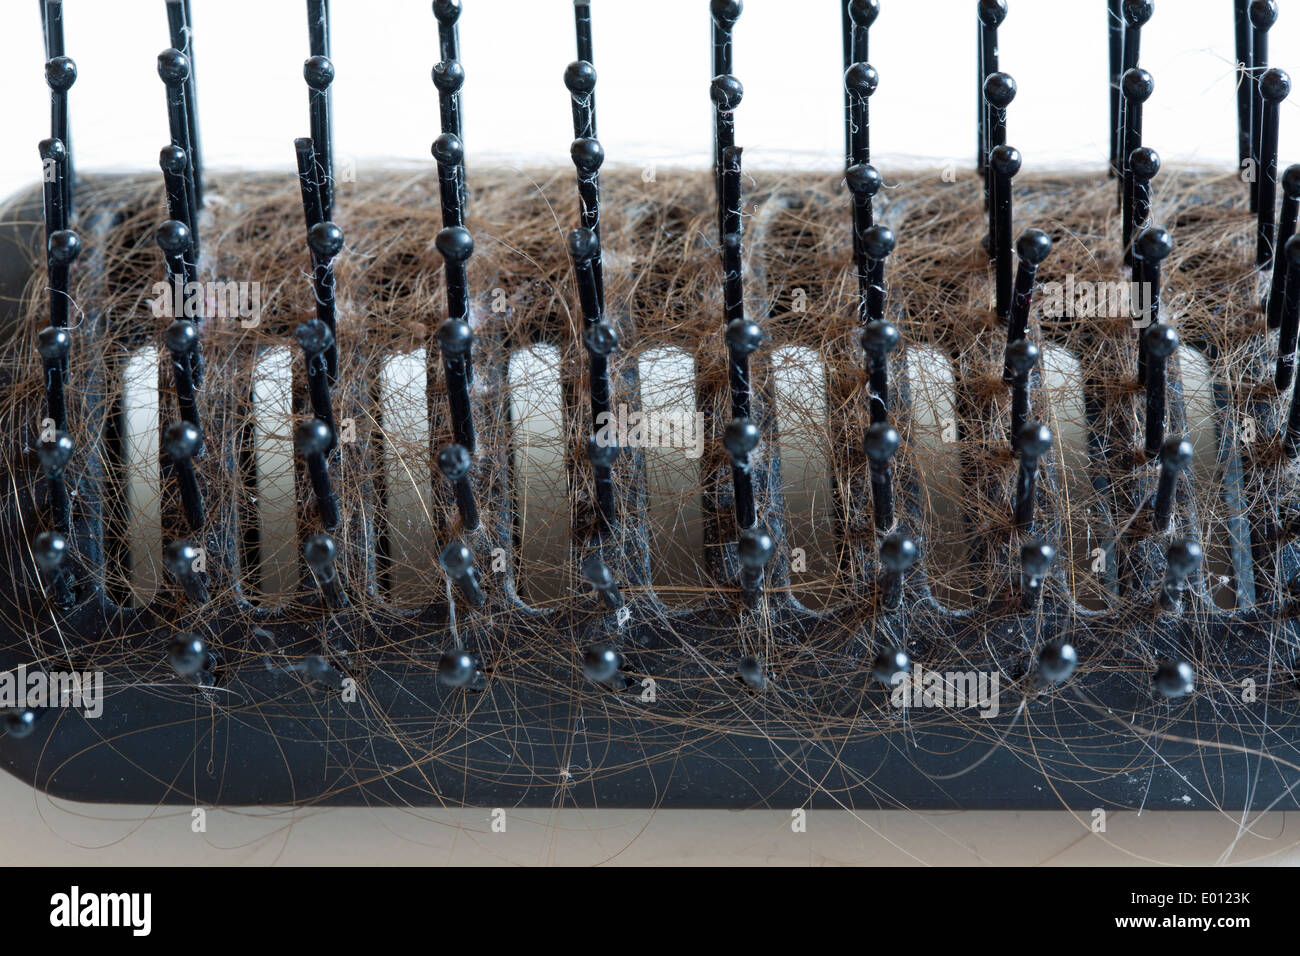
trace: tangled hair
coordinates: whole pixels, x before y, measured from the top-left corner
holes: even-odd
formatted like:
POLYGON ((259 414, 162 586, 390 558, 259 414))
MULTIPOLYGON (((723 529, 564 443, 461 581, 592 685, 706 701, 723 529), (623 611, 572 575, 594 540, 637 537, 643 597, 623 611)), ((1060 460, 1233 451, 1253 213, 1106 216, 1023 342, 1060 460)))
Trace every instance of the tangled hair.
MULTIPOLYGON (((593 431, 582 320, 565 239, 574 222, 572 173, 473 170, 468 223, 476 248, 471 259, 477 447, 470 477, 482 517, 478 531, 465 529, 435 459, 451 434, 442 366, 431 334, 446 312, 436 175, 373 171, 340 188, 336 218, 347 244, 336 261, 339 367, 332 398, 339 422, 351 421, 330 468, 341 509, 337 564, 348 606, 334 610, 304 567, 293 539, 320 529, 311 483, 299 458, 285 510, 297 514, 290 550, 274 545, 261 469, 285 467, 292 421, 311 416, 295 327, 314 313, 313 289, 296 179, 214 175, 202 228, 201 280, 255 282, 260 290, 260 321, 204 316, 199 401, 206 451, 195 463, 208 514, 203 534, 209 602, 196 606, 163 572, 144 567, 182 536, 175 470, 162 463, 156 547, 140 546, 142 502, 124 463, 138 432, 124 409, 129 366, 149 350, 166 355, 155 304, 163 263, 153 239, 166 202, 153 177, 86 180, 81 208, 83 252, 73 274, 68 423, 77 450, 67 470, 74 493, 71 571, 79 601, 71 612, 52 612, 27 543, 44 527, 44 483, 32 452, 47 412, 37 334, 47 323, 46 271, 30 241, 30 275, 5 339, 0 434, 6 444, 4 593, 0 664, 103 672, 109 676, 103 724, 68 710, 47 715, 33 736, 0 743, 11 766, 50 792, 87 799, 241 804, 351 802, 442 805, 1132 807, 1185 795, 1193 808, 1296 806, 1294 463, 1280 449, 1287 400, 1270 383, 1277 341, 1263 329, 1260 275, 1251 267, 1251 218, 1229 177, 1167 169, 1156 183, 1154 214, 1175 238, 1160 301, 1183 344, 1170 363, 1169 435, 1189 434, 1197 460, 1178 485, 1171 531, 1154 527, 1148 503, 1159 467, 1142 452, 1143 390, 1135 379, 1139 334, 1126 311, 1040 314, 1053 295, 1114 286, 1126 273, 1111 182, 1101 176, 1020 176, 1015 183, 1019 226, 1051 236, 1029 333, 1044 353, 1031 381, 1031 414, 1052 429, 1031 535, 1012 519, 1016 456, 1009 439, 1006 331, 991 308, 980 185, 935 170, 887 184, 875 213, 899 237, 887 268, 887 315, 902 334, 891 357, 889 415, 902 443, 894 459, 895 525, 920 547, 896 608, 885 600, 863 435, 870 420, 847 200, 840 175, 753 175, 744 182, 744 297, 766 340, 752 358, 755 420, 762 435, 752 471, 760 523, 777 543, 754 607, 739 587, 730 463, 721 438, 730 415, 722 281, 709 173, 602 173, 604 284, 620 347, 610 358, 612 405, 685 402, 703 415, 702 458, 676 446, 624 449, 614 467, 619 520, 602 536, 587 440, 593 431), (880 684, 880 656, 903 651, 921 671, 996 676, 1002 708, 932 707, 880 684), (1170 541, 1189 536, 1207 555, 1179 605, 1158 601, 1170 541), (438 566, 439 551, 455 539, 471 547, 488 602, 469 607, 438 566), (276 351, 292 348, 291 415, 271 420, 259 368, 276 351), (199 635, 213 657, 210 682, 186 682, 166 665, 177 634, 199 635), (1021 546, 1042 540, 1057 550, 1043 594, 1031 607, 1021 599, 1021 546), (580 575, 587 554, 602 555, 627 603, 610 611, 580 575), (435 680, 443 654, 464 649, 482 670, 482 686, 460 689, 435 680), (1196 692, 1168 699, 1151 686, 1174 663, 1191 666, 1196 692), (1041 678, 1044 648, 1074 648, 1078 670, 1062 681, 1041 678), (612 679, 593 680, 582 670, 592 648, 614 650, 621 667, 612 679)), ((172 376, 163 361, 154 431, 178 419, 172 376)), ((31 202, 15 202, 6 221, 35 229, 31 202)))

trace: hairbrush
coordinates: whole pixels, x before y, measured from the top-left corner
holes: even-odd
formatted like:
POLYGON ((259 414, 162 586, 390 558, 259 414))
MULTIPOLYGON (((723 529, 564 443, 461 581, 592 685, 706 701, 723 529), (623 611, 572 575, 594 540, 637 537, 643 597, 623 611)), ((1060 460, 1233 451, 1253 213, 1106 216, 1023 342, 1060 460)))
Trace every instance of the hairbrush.
POLYGON ((590 3, 574 0, 577 57, 554 83, 572 104, 572 171, 476 173, 466 160, 457 0, 435 0, 437 123, 425 172, 345 181, 333 154, 333 77, 328 0, 308 0, 307 136, 285 142, 285 170, 241 175, 205 168, 199 135, 194 26, 188 0, 167 0, 171 44, 156 63, 170 133, 155 175, 96 175, 74 167, 62 3, 41 0, 53 127, 39 146, 43 181, 4 207, 1 431, 8 474, 0 501, 2 764, 38 789, 67 799, 142 803, 691 807, 1128 808, 1297 808, 1300 394, 1293 385, 1300 312, 1300 165, 1279 170, 1278 122, 1291 81, 1268 61, 1275 2, 1235 2, 1238 173, 1165 169, 1143 133, 1143 105, 1157 92, 1139 43, 1157 25, 1152 2, 1109 0, 1109 170, 1044 174, 1016 149, 1016 82, 998 63, 1005 0, 978 1, 975 166, 890 179, 871 163, 870 104, 888 92, 867 56, 880 5, 842 0, 843 120, 843 170, 772 174, 744 169, 744 90, 735 67, 741 0, 709 3, 712 169, 648 178, 606 162, 599 136, 590 3))

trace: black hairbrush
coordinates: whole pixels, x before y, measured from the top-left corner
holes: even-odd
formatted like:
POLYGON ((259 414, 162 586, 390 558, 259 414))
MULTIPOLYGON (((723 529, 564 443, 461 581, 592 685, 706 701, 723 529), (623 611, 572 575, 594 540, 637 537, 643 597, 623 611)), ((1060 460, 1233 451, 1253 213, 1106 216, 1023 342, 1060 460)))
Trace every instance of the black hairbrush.
POLYGON ((16 197, 3 220, 5 450, 0 667, 14 676, 0 752, 7 769, 48 793, 81 800, 148 803, 997 808, 1296 808, 1296 801, 1299 398, 1292 385, 1300 312, 1300 166, 1278 175, 1278 121, 1290 80, 1266 61, 1275 3, 1237 3, 1240 155, 1247 178, 1166 170, 1142 136, 1142 106, 1155 89, 1137 54, 1152 3, 1111 1, 1111 176, 1031 176, 1007 129, 1017 86, 997 63, 1003 0, 978 1, 977 173, 915 176, 889 187, 869 156, 873 0, 843 2, 845 171, 832 175, 747 175, 738 144, 743 90, 732 65, 740 0, 712 1, 713 170, 657 183, 601 166, 589 4, 575 1, 578 59, 567 68, 578 204, 569 233, 554 218, 574 197, 568 179, 466 173, 456 0, 437 0, 439 130, 427 175, 344 185, 334 169, 328 3, 309 0, 308 136, 294 141, 298 174, 214 175, 201 165, 189 2, 168 0, 173 46, 158 58, 171 134, 156 177, 94 177, 73 171, 66 98, 77 72, 63 51, 61 2, 41 0, 54 120, 40 193, 16 197))

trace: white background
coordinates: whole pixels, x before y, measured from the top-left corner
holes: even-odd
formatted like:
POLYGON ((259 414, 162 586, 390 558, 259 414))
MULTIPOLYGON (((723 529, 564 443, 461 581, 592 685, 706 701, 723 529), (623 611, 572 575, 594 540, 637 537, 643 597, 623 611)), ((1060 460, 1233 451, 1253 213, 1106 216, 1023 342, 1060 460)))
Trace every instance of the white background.
MULTIPOLYGON (((610 164, 707 165, 711 130, 708 0, 594 0, 593 11, 600 135, 610 164)), ((308 45, 304 0, 193 0, 202 141, 208 166, 292 170, 292 138, 308 133, 307 92, 300 72, 308 45)), ((568 163, 571 123, 562 70, 576 56, 569 0, 465 0, 461 26, 466 142, 471 164, 568 163)), ((836 168, 842 164, 839 0, 749 0, 736 30, 735 70, 746 90, 737 123, 747 166, 836 168)), ((911 165, 973 162, 975 17, 973 0, 882 0, 882 12, 871 32, 871 60, 882 78, 871 107, 873 160, 886 175, 911 165)), ((436 26, 428 0, 334 0, 332 6, 337 156, 363 166, 376 158, 431 164, 428 145, 439 130, 430 69, 437 58, 436 26)), ((1105 0, 1014 0, 1000 35, 1003 66, 1020 84, 1010 118, 1010 142, 1023 152, 1027 169, 1101 165, 1107 150, 1107 42, 1105 0)), ((158 149, 168 141, 164 96, 154 61, 169 40, 163 0, 65 0, 67 51, 80 69, 70 100, 77 167, 156 170, 158 149)), ((1142 40, 1142 65, 1156 77, 1156 91, 1146 110, 1146 139, 1168 163, 1235 164, 1233 40, 1231 0, 1161 0, 1142 40)), ((0 196, 38 178, 37 142, 50 133, 37 0, 4 0, 0 44, 4 136, 0 141, 0 196)), ((1300 71, 1300 9, 1285 5, 1270 42, 1273 63, 1300 71)), ((1299 91, 1283 106, 1281 163, 1300 159, 1299 91)))

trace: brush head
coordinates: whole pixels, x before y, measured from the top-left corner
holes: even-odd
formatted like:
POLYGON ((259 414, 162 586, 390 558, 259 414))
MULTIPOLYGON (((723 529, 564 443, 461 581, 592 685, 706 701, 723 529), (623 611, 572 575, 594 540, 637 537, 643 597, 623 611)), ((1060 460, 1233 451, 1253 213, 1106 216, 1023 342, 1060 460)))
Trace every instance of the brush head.
POLYGON ((851 192, 858 196, 870 198, 877 194, 882 184, 881 176, 875 167, 868 164, 855 164, 848 167, 846 171, 846 182, 851 192))
POLYGON ((1284 247, 1284 252, 1289 266, 1294 267, 1300 267, 1300 235, 1293 235, 1286 243, 1284 247))
POLYGON ((764 336, 762 328, 754 321, 742 318, 737 318, 728 323, 725 335, 726 345, 731 354, 740 357, 744 357, 752 354, 761 346, 764 336))
POLYGON ((16 740, 22 740, 31 736, 37 727, 37 715, 35 711, 28 709, 19 711, 10 712, 5 715, 3 727, 7 735, 16 740))
POLYGON ((866 454, 871 461, 878 465, 886 464, 898 450, 901 440, 899 433, 891 424, 880 422, 872 425, 868 428, 864 444, 866 454))
POLYGON ((303 75, 308 87, 314 91, 320 92, 326 90, 333 82, 335 75, 335 69, 331 60, 323 55, 318 55, 308 58, 303 64, 303 75))
POLYGON ((465 651, 454 651, 443 654, 438 662, 437 673, 439 682, 448 687, 459 688, 469 685, 477 672, 477 666, 473 657, 465 651))
POLYGON ((451 226, 440 230, 435 240, 435 245, 438 251, 448 263, 459 264, 466 262, 474 252, 474 240, 468 229, 462 226, 451 226))
POLYGON ((1140 28, 1150 21, 1154 13, 1154 3, 1150 0, 1124 0, 1122 7, 1122 15, 1127 26, 1131 28, 1140 28))
POLYGON ((1155 149, 1144 146, 1136 148, 1129 156, 1129 166, 1136 178, 1142 181, 1149 181, 1159 172, 1161 163, 1159 155, 1155 149))
POLYGON ((462 10, 461 0, 433 0, 432 9, 434 16, 442 25, 453 25, 460 17, 462 10))
POLYGON ((997 109, 1005 109, 1014 101, 1017 91, 1016 81, 1006 73, 997 72, 991 74, 985 79, 983 89, 986 100, 997 109))
POLYGON ((583 669, 587 676, 592 680, 598 683, 604 683, 615 677, 619 671, 620 665, 619 654, 613 648, 607 646, 590 648, 583 654, 583 669))
POLYGON ((187 320, 179 319, 171 323, 164 332, 164 345, 176 359, 193 353, 198 349, 200 342, 200 337, 197 325, 187 320))
POLYGON ((162 445, 165 454, 175 462, 190 461, 202 446, 202 437, 198 429, 189 422, 179 422, 168 426, 164 433, 162 445))
POLYGON ((344 237, 341 228, 333 222, 325 221, 313 224, 308 231, 308 243, 311 251, 324 260, 333 259, 342 250, 344 243, 344 237))
POLYGON ((1038 363, 1040 356, 1040 352, 1037 346, 1027 339, 1019 339, 1009 345, 1007 349, 1007 363, 1014 374, 1022 376, 1027 375, 1038 363))
POLYGON ((737 556, 742 567, 751 571, 762 571, 773 556, 775 549, 775 543, 770 534, 761 529, 749 529, 742 532, 739 538, 737 556))
POLYGON ((437 461, 440 472, 450 481, 458 481, 467 477, 472 466, 472 457, 466 448, 457 444, 450 444, 440 450, 437 461))
POLYGON ((1140 68, 1134 68, 1125 72, 1121 82, 1123 93, 1127 101, 1137 103, 1145 103, 1153 93, 1155 86, 1153 76, 1147 71, 1140 68))
POLYGON ((1044 424, 1037 422, 1028 422, 1017 432, 1015 445, 1017 450, 1023 458, 1032 460, 1040 458, 1050 450, 1053 438, 1050 429, 1044 424))
POLYGON ((710 11, 713 19, 720 24, 735 24, 743 11, 743 0, 711 0, 710 11))
POLYGON ((69 265, 79 257, 82 248, 81 241, 76 232, 64 229, 51 233, 47 242, 47 251, 54 262, 61 265, 69 265))
POLYGON ((757 425, 749 419, 738 418, 733 420, 726 426, 723 442, 726 450, 734 459, 743 459, 756 449, 761 439, 761 432, 757 425))
POLYGON ((444 95, 453 95, 459 92, 464 85, 465 77, 465 70, 459 60, 444 60, 436 64, 432 70, 432 81, 437 91, 444 95))
POLYGON ((915 542, 909 537, 899 534, 892 534, 886 537, 880 548, 880 558, 882 566, 887 570, 894 573, 901 573, 912 567, 919 555, 919 550, 915 542))
POLYGON ((612 572, 598 553, 593 552, 584 559, 581 570, 584 578, 594 589, 605 590, 614 586, 615 582, 612 572))
POLYGON ((981 23, 986 26, 997 27, 1005 20, 1008 12, 1008 6, 1005 0, 978 0, 978 16, 981 23))
POLYGON ((997 174, 1007 177, 1013 177, 1019 173, 1022 165, 1022 158, 1019 150, 1007 145, 1000 145, 991 150, 989 160, 990 165, 997 174))
POLYGON ((71 89, 77 78, 77 67, 73 60, 65 56, 60 56, 47 61, 45 67, 45 79, 50 89, 57 93, 65 93, 71 89))
POLYGON ((564 82, 567 89, 574 94, 588 94, 594 91, 597 81, 597 76, 594 66, 589 62, 582 60, 578 60, 570 63, 566 68, 564 74, 564 82))
POLYGON ((182 256, 191 248, 192 242, 190 230, 186 224, 177 220, 169 220, 160 223, 155 232, 155 241, 164 254, 168 256, 182 256))
POLYGON ((1163 661, 1158 666, 1153 678, 1153 683, 1156 690, 1166 698, 1176 699, 1195 693, 1195 672, 1192 666, 1184 661, 1163 661))
POLYGON ((849 16, 854 25, 860 27, 871 27, 879 16, 880 8, 878 0, 849 0, 848 7, 849 16))
POLYGON ((177 49, 168 49, 159 54, 157 61, 157 71, 159 76, 168 87, 176 87, 182 84, 190 77, 190 64, 188 58, 177 49))
POLYGON ((890 685, 895 684, 899 676, 910 674, 912 667, 910 656, 900 648, 892 648, 880 652, 873 659, 871 669, 871 676, 881 684, 890 685))
POLYGON ((1048 257, 1052 248, 1052 241, 1050 237, 1045 231, 1035 228, 1031 228, 1024 231, 1017 241, 1016 247, 1017 255, 1020 261, 1036 268, 1042 264, 1048 257))
POLYGON ((1157 359, 1168 359, 1178 347, 1179 339, 1177 332, 1172 326, 1164 323, 1157 323, 1148 327, 1142 335, 1150 354, 1157 359))
POLYGON ((1136 248, 1138 254, 1143 260, 1154 263, 1160 263, 1171 254, 1173 247, 1172 237, 1168 230, 1155 226, 1143 229, 1137 237, 1136 248))
POLYGON ((1078 653, 1075 647, 1067 641, 1054 641, 1047 644, 1039 654, 1037 664, 1038 673, 1042 680, 1054 685, 1063 683, 1072 676, 1078 664, 1078 653))
POLYGON ((1204 556, 1202 547, 1197 541, 1187 538, 1179 538, 1169 545, 1166 558, 1168 577, 1180 580, 1185 579, 1195 572, 1201 565, 1204 556))
POLYGON ((575 263, 584 264, 593 260, 600 252, 599 241, 594 231, 585 227, 575 229, 570 232, 568 238, 568 246, 570 255, 575 263))
POLYGON ((1177 474, 1189 468, 1194 458, 1194 448, 1191 442, 1184 438, 1174 437, 1167 440, 1162 447, 1160 454, 1160 463, 1177 474))
POLYGON ((1259 81, 1260 93, 1263 99, 1268 102, 1277 103, 1287 98, 1291 90, 1291 82, 1288 74, 1279 69, 1273 68, 1264 72, 1259 81))
POLYGON ((733 111, 739 106, 743 98, 743 87, 739 80, 733 75, 721 75, 713 78, 710 88, 710 95, 713 103, 722 111, 733 111))
POLYGON ((201 636, 192 632, 185 632, 176 636, 168 647, 168 662, 176 673, 181 676, 191 676, 206 668, 208 662, 209 652, 205 641, 201 636))
POLYGON ((53 327, 46 327, 38 334, 38 350, 43 359, 49 362, 59 361, 66 358, 70 352, 71 337, 65 329, 53 327))
POLYGON ((862 242, 864 250, 869 257, 875 259, 885 259, 895 250, 896 240, 893 230, 883 225, 874 225, 863 234, 862 242))
POLYGON ((307 537, 304 543, 303 554, 305 562, 318 576, 325 576, 338 559, 338 546, 334 538, 330 535, 322 533, 316 533, 307 537))
POLYGON ((473 333, 468 323, 459 319, 446 319, 437 328, 436 337, 439 348, 444 355, 456 357, 469 353, 473 344, 473 333))
POLYGON ((1027 543, 1021 547, 1020 554, 1021 565, 1024 572, 1030 576, 1041 577, 1049 571, 1055 556, 1055 548, 1045 542, 1038 541, 1027 543))
POLYGON ((859 62, 851 65, 845 73, 844 83, 848 91, 860 97, 871 97, 876 91, 879 84, 879 76, 876 70, 868 63, 859 62))
POLYGON ((756 656, 748 655, 741 658, 737 665, 737 675, 744 684, 754 690, 761 690, 767 685, 767 678, 761 661, 756 656))
POLYGON ((68 154, 66 146, 60 138, 48 138, 40 141, 38 145, 39 154, 44 162, 60 161, 65 160, 68 154))
POLYGON ((590 175, 599 170, 604 161, 605 156, 603 148, 599 141, 590 137, 582 137, 573 141, 570 152, 571 159, 579 172, 585 175, 590 175))
POLYGON ((66 432, 58 431, 43 438, 36 444, 36 452, 42 468, 46 475, 55 476, 59 475, 70 460, 75 450, 75 445, 71 437, 66 432))
POLYGON ((320 355, 334 345, 335 337, 327 325, 319 319, 312 319, 300 324, 295 328, 294 337, 300 347, 307 355, 312 356, 320 355))
POLYGON ((431 152, 436 162, 442 166, 457 166, 464 162, 464 147, 461 138, 453 133, 446 132, 439 135, 433 142, 431 152))
POLYGON ((194 573, 194 568, 201 558, 201 554, 198 547, 188 541, 178 540, 165 545, 163 558, 165 567, 174 577, 184 578, 194 573))
POLYGON ((892 352, 899 346, 901 339, 901 334, 894 324, 886 320, 873 320, 864 327, 861 337, 861 345, 866 353, 878 359, 882 359, 892 352))
POLYGON ((39 534, 33 539, 31 548, 32 558, 40 569, 48 574, 60 570, 67 556, 69 549, 68 541, 65 536, 57 532, 46 531, 39 534))
POLYGON ((1276 23, 1279 15, 1279 9, 1276 0, 1251 0, 1249 8, 1249 17, 1251 24, 1255 29, 1266 32, 1276 23))
POLYGON ((1300 200, 1300 164, 1292 164, 1285 169, 1280 180, 1284 196, 1292 200, 1300 200))
POLYGON ((469 548, 459 541, 453 541, 442 550, 439 560, 440 565, 447 574, 453 577, 459 577, 469 572, 473 567, 473 556, 469 548))
POLYGON ((320 419, 310 419, 299 422, 294 429, 294 440, 295 446, 299 453, 305 456, 322 455, 326 453, 333 443, 333 434, 328 424, 320 419))
POLYGON ((185 172, 188 166, 188 157, 186 151, 179 146, 169 145, 162 148, 159 155, 159 164, 162 171, 175 175, 179 175, 185 172))
POLYGON ((611 322, 603 321, 588 328, 584 334, 584 343, 591 352, 598 356, 607 357, 619 348, 619 336, 616 328, 611 322))

